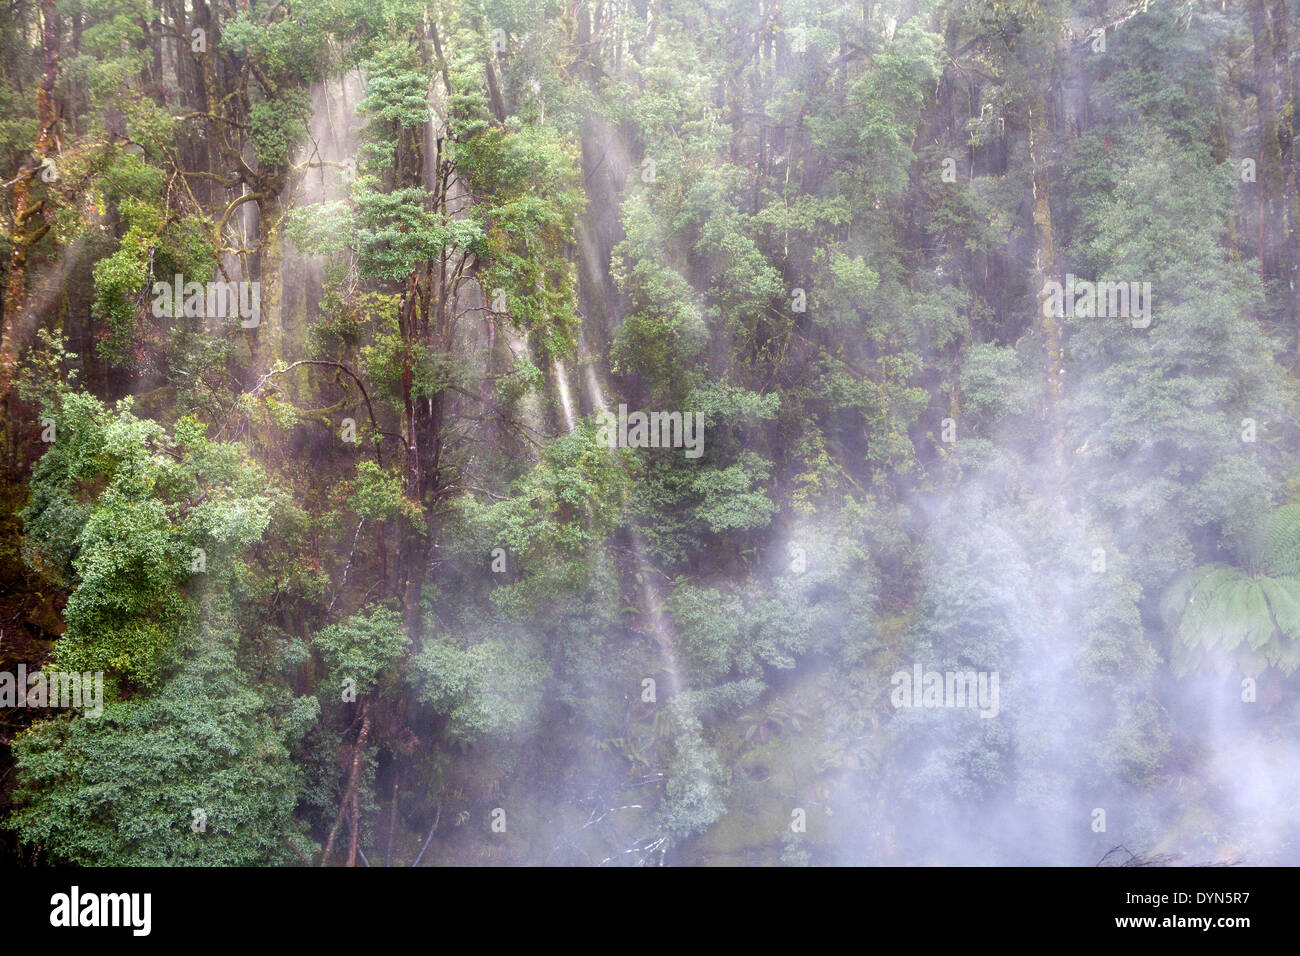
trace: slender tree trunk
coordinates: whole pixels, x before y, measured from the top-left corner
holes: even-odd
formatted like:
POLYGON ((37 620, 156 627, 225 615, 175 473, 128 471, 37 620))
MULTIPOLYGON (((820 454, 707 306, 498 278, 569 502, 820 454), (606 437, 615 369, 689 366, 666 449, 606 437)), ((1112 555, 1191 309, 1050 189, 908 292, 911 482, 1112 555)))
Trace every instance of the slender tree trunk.
POLYGON ((1280 192, 1278 204, 1281 218, 1280 226, 1285 229, 1285 237, 1280 254, 1280 278, 1285 285, 1288 318, 1293 324, 1297 317, 1297 286, 1300 282, 1300 275, 1297 271, 1300 260, 1300 233, 1297 229, 1297 198, 1295 161, 1292 69, 1290 61, 1288 15, 1286 0, 1274 0, 1272 8, 1273 67, 1276 89, 1280 92, 1281 106, 1277 130, 1280 192))
MULTIPOLYGON (((28 161, 19 170, 20 175, 14 185, 12 246, 4 312, 5 325, 0 343, 0 395, 6 400, 21 351, 34 332, 36 326, 24 314, 26 299, 26 272, 29 251, 49 230, 49 212, 43 201, 31 202, 32 181, 39 175, 39 168, 28 161)), ((38 133, 34 151, 43 159, 49 159, 56 151, 54 92, 58 69, 58 46, 59 36, 56 0, 41 0, 43 27, 43 78, 37 90, 38 133)))
POLYGON ((328 836, 321 860, 321 865, 326 865, 332 856, 337 835, 344 821, 350 821, 351 831, 348 866, 355 866, 356 854, 356 830, 355 815, 358 802, 358 791, 363 760, 371 725, 368 701, 363 699, 361 704, 362 712, 362 721, 358 736, 353 746, 346 786, 337 816, 328 836))
POLYGON ((258 220, 258 270, 255 278, 260 282, 260 317, 258 326, 251 330, 250 346, 253 354, 251 371, 254 376, 262 374, 283 356, 282 274, 283 254, 279 221, 282 211, 279 195, 284 185, 282 181, 264 186, 267 196, 257 202, 258 220))
MULTIPOLYGON (((1275 0, 1273 8, 1274 40, 1274 65, 1278 83, 1283 92, 1282 122, 1279 128, 1279 150, 1283 167, 1284 189, 1283 204, 1287 221, 1287 240, 1289 296, 1289 317, 1293 324, 1300 325, 1300 158, 1295 147, 1297 124, 1295 115, 1297 84, 1297 72, 1292 62, 1289 46, 1289 13, 1285 0, 1275 0)), ((1300 350, 1300 335, 1296 344, 1300 350)))
POLYGON ((1064 428, 1061 404, 1063 389, 1062 372, 1063 356, 1059 318, 1045 308, 1043 291, 1047 281, 1059 281, 1056 259, 1050 199, 1050 186, 1047 151, 1047 95, 1040 95, 1030 106, 1028 139, 1033 182, 1033 218, 1035 229, 1035 279, 1040 305, 1039 317, 1043 339, 1046 381, 1046 413, 1056 464, 1061 467, 1065 462, 1064 428))
POLYGON ((1266 283, 1283 279, 1282 256, 1283 250, 1280 200, 1283 192, 1274 73, 1273 42, 1266 0, 1250 0, 1250 21, 1253 39, 1253 61, 1257 111, 1260 133, 1258 178, 1259 206, 1258 238, 1261 276, 1266 283))
POLYGON ((391 866, 398 805, 398 800, 400 776, 397 768, 394 766, 394 778, 391 796, 390 821, 385 860, 385 866, 391 866))

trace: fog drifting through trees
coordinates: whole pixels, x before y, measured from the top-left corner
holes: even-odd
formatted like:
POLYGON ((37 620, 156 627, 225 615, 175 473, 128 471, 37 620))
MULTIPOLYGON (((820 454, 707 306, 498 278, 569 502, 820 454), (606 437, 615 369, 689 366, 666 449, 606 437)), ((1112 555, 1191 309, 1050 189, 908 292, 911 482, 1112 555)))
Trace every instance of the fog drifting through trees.
POLYGON ((0 19, 0 174, 5 243, 0 390, 4 397, 0 629, 0 855, 23 865, 1024 865, 1300 863, 1300 484, 1295 403, 1300 342, 1300 197, 1293 132, 1295 14, 1280 2, 953 2, 402 0, 21 0, 0 19), (58 698, 59 675, 103 681, 103 714, 58 698))

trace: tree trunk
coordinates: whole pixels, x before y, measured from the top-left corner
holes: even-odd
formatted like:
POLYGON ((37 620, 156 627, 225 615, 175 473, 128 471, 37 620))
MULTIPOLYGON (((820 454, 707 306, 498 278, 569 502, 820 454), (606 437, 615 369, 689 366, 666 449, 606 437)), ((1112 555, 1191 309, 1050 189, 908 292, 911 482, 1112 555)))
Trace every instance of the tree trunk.
POLYGON ((1278 130, 1279 152, 1282 167, 1283 193, 1281 202, 1287 225, 1286 262, 1285 278, 1288 284, 1287 304, 1290 321, 1294 324, 1300 322, 1300 187, 1295 146, 1296 122, 1294 111, 1295 107, 1296 77, 1289 49, 1289 27, 1286 0, 1275 0, 1273 7, 1273 28, 1274 38, 1273 57, 1277 83, 1282 93, 1281 123, 1278 130))
MULTIPOLYGON (((24 315, 26 296, 26 269, 29 251, 49 230, 49 210, 43 201, 31 202, 32 183, 41 168, 28 161, 20 168, 20 175, 14 186, 12 247, 10 257, 10 268, 5 296, 5 325, 0 345, 0 396, 7 398, 21 350, 34 333, 36 323, 24 315)), ((37 94, 38 133, 34 151, 44 160, 56 152, 54 94, 58 66, 58 22, 56 0, 41 0, 43 27, 44 73, 37 94)))
POLYGON ((356 741, 353 746, 345 790, 336 819, 328 836, 321 860, 321 865, 326 865, 331 857, 338 832, 345 820, 349 821, 351 831, 348 866, 355 866, 356 854, 356 815, 358 804, 358 790, 362 764, 371 724, 368 702, 364 699, 361 703, 362 713, 362 724, 356 741))
POLYGON ((1047 95, 1042 94, 1030 106, 1028 139, 1033 183, 1033 218, 1035 229, 1035 279, 1040 307, 1039 314, 1043 339, 1046 381, 1046 416, 1051 435, 1054 458, 1058 467, 1063 466, 1065 459, 1063 416, 1061 408, 1063 355, 1059 319, 1044 308, 1044 287, 1048 281, 1059 281, 1055 253, 1051 210, 1049 173, 1047 167, 1047 95))
POLYGON ((1261 277, 1267 284, 1283 279, 1281 216, 1280 200, 1283 190, 1283 178, 1281 169, 1273 53, 1273 39, 1265 0, 1251 0, 1250 21, 1253 39, 1253 61, 1257 111, 1260 134, 1258 180, 1258 237, 1261 277))

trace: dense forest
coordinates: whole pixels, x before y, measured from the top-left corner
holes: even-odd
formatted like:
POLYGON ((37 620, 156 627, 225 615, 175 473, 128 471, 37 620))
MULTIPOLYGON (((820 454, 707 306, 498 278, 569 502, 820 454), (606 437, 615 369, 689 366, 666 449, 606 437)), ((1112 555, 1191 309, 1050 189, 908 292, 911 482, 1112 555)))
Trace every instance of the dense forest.
POLYGON ((1300 157, 1297 153, 1300 20, 1284 0, 255 0, 8 0, 0 24, 0 858, 11 864, 303 866, 1300 863, 1300 381, 1300 157))

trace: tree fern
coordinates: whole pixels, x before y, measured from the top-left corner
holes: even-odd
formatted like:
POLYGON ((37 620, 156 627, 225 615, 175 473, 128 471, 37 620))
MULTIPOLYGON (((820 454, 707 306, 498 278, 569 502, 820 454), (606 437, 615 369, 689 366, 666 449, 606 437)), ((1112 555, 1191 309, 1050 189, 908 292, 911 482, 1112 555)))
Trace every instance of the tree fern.
POLYGON ((1161 613, 1167 627, 1176 634, 1172 657, 1173 669, 1181 675, 1195 669, 1234 670, 1254 676, 1272 665, 1289 674, 1300 665, 1300 505, 1287 505, 1262 518, 1256 527, 1239 541, 1237 551, 1242 567, 1216 563, 1197 568, 1175 580, 1161 600, 1161 613))

